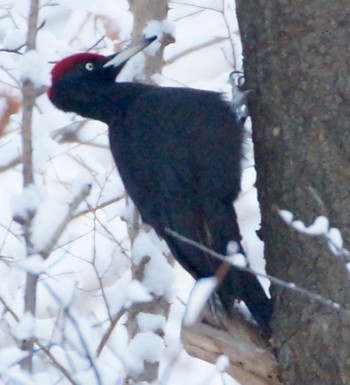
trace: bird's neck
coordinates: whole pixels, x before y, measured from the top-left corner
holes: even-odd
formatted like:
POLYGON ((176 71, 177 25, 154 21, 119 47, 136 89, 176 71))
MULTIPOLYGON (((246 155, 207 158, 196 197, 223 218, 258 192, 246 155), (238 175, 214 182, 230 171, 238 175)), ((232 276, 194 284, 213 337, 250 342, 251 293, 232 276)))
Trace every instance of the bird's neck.
POLYGON ((57 107, 65 111, 74 112, 84 117, 98 120, 110 125, 120 122, 125 115, 129 105, 138 93, 138 85, 130 83, 116 83, 112 82, 103 86, 99 85, 95 87, 90 83, 85 85, 81 84, 77 87, 57 86, 53 91, 51 96, 52 100, 57 107))

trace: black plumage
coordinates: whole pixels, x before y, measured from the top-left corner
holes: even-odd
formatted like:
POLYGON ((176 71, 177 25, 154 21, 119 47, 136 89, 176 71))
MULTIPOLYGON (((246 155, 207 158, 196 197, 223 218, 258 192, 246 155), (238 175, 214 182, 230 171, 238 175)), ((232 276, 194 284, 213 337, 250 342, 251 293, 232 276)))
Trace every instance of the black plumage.
MULTIPOLYGON (((75 112, 83 116, 105 122, 108 126, 111 151, 126 188, 146 223, 150 224, 167 243, 177 260, 197 279, 215 274, 222 262, 193 247, 172 237, 165 229, 169 228, 222 254, 226 254, 227 243, 232 240, 240 243, 241 238, 233 205, 240 189, 240 167, 243 123, 237 119, 230 105, 223 101, 220 93, 184 88, 167 88, 135 83, 116 83, 115 78, 127 60, 154 39, 147 39, 111 57, 88 53, 77 54, 58 62, 52 72, 52 85, 49 91, 50 100, 61 110, 75 112)), ((219 288, 218 295, 227 311, 231 312, 235 298, 244 300, 251 312, 266 334, 270 333, 269 324, 271 304, 259 282, 253 274, 240 271, 232 267, 219 288)))

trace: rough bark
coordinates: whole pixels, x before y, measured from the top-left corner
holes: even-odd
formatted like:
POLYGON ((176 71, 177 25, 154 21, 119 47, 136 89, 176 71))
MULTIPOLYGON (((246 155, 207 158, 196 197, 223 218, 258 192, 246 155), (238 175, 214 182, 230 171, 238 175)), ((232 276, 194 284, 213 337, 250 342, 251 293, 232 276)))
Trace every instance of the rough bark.
MULTIPOLYGON (((350 128, 348 46, 350 39, 350 3, 344 0, 338 0, 331 3, 321 0, 302 1, 266 0, 251 1, 237 0, 237 10, 244 48, 244 59, 247 87, 256 89, 256 96, 250 108, 252 114, 259 196, 262 213, 262 236, 266 246, 267 269, 269 273, 297 284, 331 299, 349 309, 350 284, 349 275, 346 270, 344 256, 337 257, 332 254, 324 241, 297 233, 282 222, 275 207, 292 211, 297 218, 309 225, 318 215, 326 215, 333 226, 339 228, 343 235, 346 248, 350 237, 349 189, 350 173, 349 161, 350 137, 346 134, 350 128)), ((281 377, 284 384, 297 385, 303 384, 320 385, 349 384, 350 362, 350 320, 348 316, 302 297, 290 291, 273 287, 272 294, 274 299, 273 336, 277 351, 281 377)))

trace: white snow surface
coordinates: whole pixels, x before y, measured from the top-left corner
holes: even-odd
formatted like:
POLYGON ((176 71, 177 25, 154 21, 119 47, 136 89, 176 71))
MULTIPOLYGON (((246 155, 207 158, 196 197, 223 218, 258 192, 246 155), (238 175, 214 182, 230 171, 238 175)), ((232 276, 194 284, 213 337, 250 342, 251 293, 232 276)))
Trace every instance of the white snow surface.
POLYGON ((15 50, 19 48, 24 44, 25 44, 26 38, 25 31, 20 30, 16 29, 10 29, 5 32, 5 36, 3 41, 3 45, 5 49, 11 50, 15 50))
POLYGON ((238 267, 243 267, 241 268, 247 267, 247 262, 246 258, 243 254, 239 253, 236 253, 234 254, 227 259, 234 265, 238 267))
POLYGON ((339 229, 331 227, 328 232, 328 244, 330 249, 334 255, 340 255, 341 253, 345 253, 345 251, 343 248, 343 238, 341 233, 339 229))
POLYGON ((138 375, 143 371, 144 367, 144 361, 152 363, 159 361, 163 354, 164 350, 164 343, 161 337, 154 333, 149 331, 139 333, 131 340, 128 346, 124 356, 124 360, 129 369, 134 376, 138 375))
POLYGON ((291 223, 293 220, 293 213, 287 210, 281 210, 280 209, 279 214, 284 221, 288 223, 291 223))
POLYGON ((16 268, 20 268, 29 273, 32 274, 36 275, 40 274, 44 272, 44 260, 40 254, 34 254, 26 258, 16 261, 16 268))
POLYGON ((53 233, 61 223, 67 215, 69 209, 67 204, 55 202, 56 201, 45 200, 47 201, 42 202, 38 208, 35 217, 33 218, 32 225, 31 241, 35 250, 38 252, 45 250, 48 244, 51 240, 53 233))
POLYGON ((173 269, 167 261, 164 255, 155 242, 156 241, 155 236, 151 237, 149 233, 144 232, 140 232, 134 242, 132 251, 134 264, 138 265, 142 261, 144 257, 149 257, 150 259, 146 264, 144 268, 144 275, 142 283, 149 292, 156 295, 165 296, 169 302, 173 299, 174 293, 173 289, 174 277, 173 269))
POLYGON ((138 326, 141 332, 154 331, 160 330, 164 332, 166 324, 166 319, 165 317, 161 315, 145 313, 142 312, 137 315, 137 320, 138 326))
POLYGON ((36 323, 35 319, 31 313, 30 312, 26 312, 21 319, 14 330, 14 334, 17 339, 21 341, 23 340, 27 340, 31 338, 35 335, 35 327, 36 323))
POLYGON ((20 78, 23 82, 28 80, 32 82, 37 89, 41 86, 49 86, 50 84, 49 66, 47 62, 47 59, 44 54, 39 52, 35 50, 31 50, 22 55, 20 67, 20 78))
POLYGON ((13 217, 18 217, 27 220, 35 214, 41 202, 44 197, 44 194, 37 184, 31 184, 24 188, 21 194, 17 196, 11 197, 11 201, 12 211, 13 217))
POLYGON ((228 357, 225 355, 220 355, 217 360, 216 363, 216 367, 218 371, 222 373, 225 372, 228 367, 230 362, 228 357))

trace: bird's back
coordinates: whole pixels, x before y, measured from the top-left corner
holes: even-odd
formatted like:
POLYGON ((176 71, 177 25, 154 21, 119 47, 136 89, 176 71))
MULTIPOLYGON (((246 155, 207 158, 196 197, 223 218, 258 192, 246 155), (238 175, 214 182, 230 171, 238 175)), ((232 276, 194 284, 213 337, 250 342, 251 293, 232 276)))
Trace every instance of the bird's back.
MULTIPOLYGON (((173 237, 166 232, 167 228, 225 255, 227 243, 231 241, 240 242, 241 238, 234 209, 233 202, 240 190, 240 170, 242 131, 242 123, 236 120, 230 105, 223 101, 220 94, 190 89, 164 88, 139 85, 134 85, 135 94, 118 123, 110 127, 111 148, 127 190, 138 208, 145 222, 149 223, 166 241, 177 260, 197 279, 214 275, 222 262, 203 252, 173 237)), ((267 325, 270 311, 270 306, 265 294, 255 276, 231 268, 218 293, 225 307, 232 310, 234 299, 241 299, 245 301, 259 323, 267 325), (268 306, 266 314, 263 306, 268 306)))

